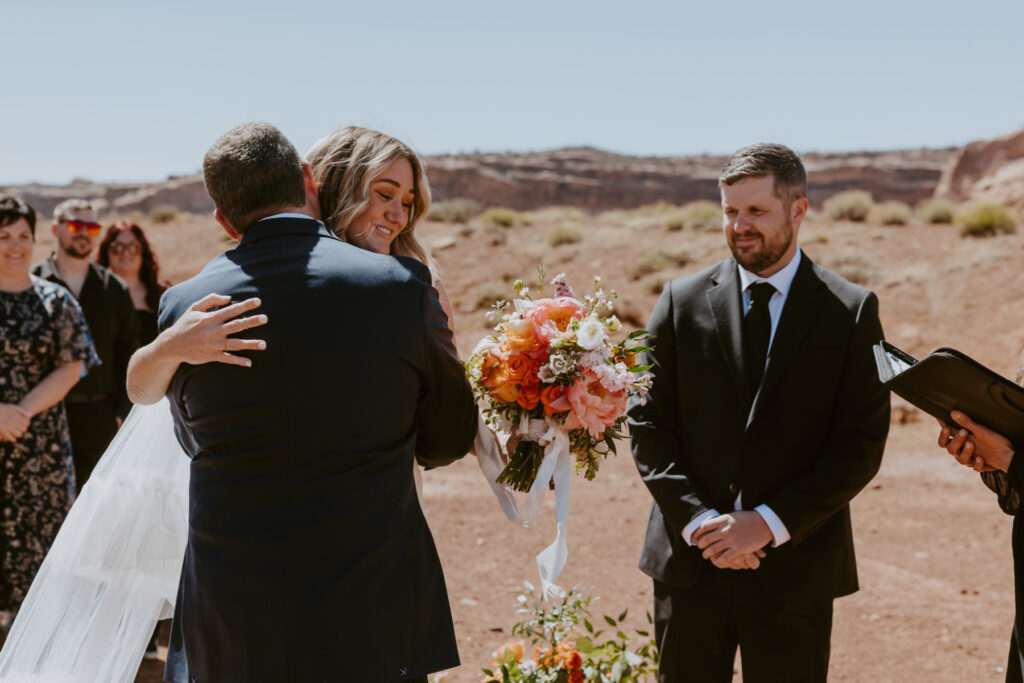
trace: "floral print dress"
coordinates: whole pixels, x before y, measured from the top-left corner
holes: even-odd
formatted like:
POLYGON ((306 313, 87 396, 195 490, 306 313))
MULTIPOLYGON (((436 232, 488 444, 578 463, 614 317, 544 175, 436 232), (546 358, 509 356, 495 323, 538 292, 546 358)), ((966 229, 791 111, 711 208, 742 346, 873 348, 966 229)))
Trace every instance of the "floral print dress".
MULTIPOLYGON (((74 475, 68 426, 62 401, 32 418, 28 431, 17 442, 0 441, 0 610, 13 610, 19 607, 74 499, 74 475)), ((74 361, 84 361, 86 369, 99 363, 83 313, 73 296, 60 285, 33 277, 31 287, 20 292, 0 292, 0 403, 16 403, 58 367, 74 361)))

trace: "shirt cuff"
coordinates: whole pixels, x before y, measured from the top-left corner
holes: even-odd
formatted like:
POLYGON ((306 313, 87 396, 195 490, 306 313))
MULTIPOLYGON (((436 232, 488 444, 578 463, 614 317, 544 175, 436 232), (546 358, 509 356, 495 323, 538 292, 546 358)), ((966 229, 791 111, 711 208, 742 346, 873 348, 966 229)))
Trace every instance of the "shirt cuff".
POLYGON ((682 538, 687 544, 692 546, 691 537, 694 531, 705 521, 720 514, 716 509, 709 509, 697 516, 686 525, 682 531, 682 538))
POLYGON ((755 507, 755 511, 761 516, 768 526, 773 536, 773 547, 777 547, 784 544, 789 541, 791 537, 787 529, 779 517, 766 505, 762 504, 755 507))

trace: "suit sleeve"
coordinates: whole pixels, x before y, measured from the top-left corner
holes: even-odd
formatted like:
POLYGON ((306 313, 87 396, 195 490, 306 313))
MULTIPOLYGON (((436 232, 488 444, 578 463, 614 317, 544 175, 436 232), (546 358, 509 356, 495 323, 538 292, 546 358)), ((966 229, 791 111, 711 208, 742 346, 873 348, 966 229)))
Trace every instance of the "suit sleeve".
POLYGON ((673 305, 670 284, 666 286, 651 316, 648 327, 653 336, 653 351, 642 354, 641 363, 652 366, 649 372, 654 379, 645 405, 636 396, 631 400, 628 416, 632 453, 642 479, 672 530, 678 536, 691 521, 712 508, 698 493, 694 482, 689 473, 678 435, 677 388, 677 343, 672 314, 673 305))
POLYGON ((132 406, 127 395, 126 381, 127 369, 130 358, 139 346, 139 323, 129 291, 125 288, 119 290, 118 316, 119 325, 113 348, 114 356, 113 363, 114 379, 118 388, 115 401, 115 412, 122 420, 126 417, 132 406))
POLYGON ((426 351, 424 385, 418 408, 416 458, 424 467, 434 467, 446 465, 462 457, 471 449, 477 430, 477 408, 464 368, 458 359, 447 317, 439 301, 436 290, 430 285, 428 275, 423 278, 428 284, 423 289, 422 304, 426 351))
POLYGON ((878 379, 871 347, 884 337, 878 314, 878 299, 870 292, 862 299, 857 315, 853 333, 842 368, 839 389, 836 396, 835 425, 813 468, 778 491, 765 502, 779 517, 791 534, 792 542, 797 545, 849 502, 873 477, 879 469, 889 427, 890 413, 889 391, 878 379))

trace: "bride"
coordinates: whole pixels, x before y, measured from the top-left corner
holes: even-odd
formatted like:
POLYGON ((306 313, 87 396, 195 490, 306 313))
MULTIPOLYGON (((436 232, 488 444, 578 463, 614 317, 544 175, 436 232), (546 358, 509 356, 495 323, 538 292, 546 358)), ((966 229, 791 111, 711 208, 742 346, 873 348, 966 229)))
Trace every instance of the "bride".
MULTIPOLYGON (((133 682, 149 636, 158 620, 171 617, 187 532, 189 462, 173 435, 173 424, 164 394, 180 362, 196 364, 211 362, 251 365, 250 355, 266 348, 262 341, 233 336, 267 323, 266 315, 244 315, 259 307, 256 298, 230 305, 230 299, 211 293, 139 353, 159 360, 156 372, 140 373, 137 366, 129 369, 129 394, 137 404, 80 494, 37 575, 0 654, 0 681, 133 682)), ((317 182, 324 223, 338 236, 356 246, 379 253, 414 257, 430 266, 441 302, 452 328, 451 307, 435 263, 414 235, 415 226, 429 210, 429 192, 421 161, 410 148, 388 135, 363 128, 343 127, 315 144, 307 156, 317 182), (392 177, 410 178, 414 187, 402 188, 392 177)), ((510 491, 493 483, 502 468, 500 446, 482 423, 474 448, 483 471, 509 519, 516 518, 510 491)), ((167 662, 171 680, 185 680, 183 662, 167 662)))

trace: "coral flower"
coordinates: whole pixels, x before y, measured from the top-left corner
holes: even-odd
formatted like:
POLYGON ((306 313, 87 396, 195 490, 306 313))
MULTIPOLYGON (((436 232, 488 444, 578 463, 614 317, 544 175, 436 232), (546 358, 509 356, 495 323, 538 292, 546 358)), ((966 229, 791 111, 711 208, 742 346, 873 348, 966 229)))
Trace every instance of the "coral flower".
POLYGON ((588 314, 586 307, 575 299, 568 297, 561 297, 552 299, 540 299, 534 302, 531 308, 526 314, 526 318, 532 321, 537 327, 540 335, 547 341, 561 333, 566 332, 572 320, 580 320, 588 314))
POLYGON ((542 341, 538 337, 535 323, 529 319, 508 321, 505 327, 504 345, 511 350, 526 353, 535 353, 543 347, 542 341))
POLYGON ((513 641, 504 644, 499 647, 496 652, 496 656, 503 659, 507 657, 508 653, 514 656, 516 662, 521 662, 524 654, 524 648, 522 643, 513 641))
POLYGON ((545 385, 541 391, 540 400, 544 407, 545 413, 550 416, 570 410, 571 406, 566 395, 566 387, 559 385, 545 385))
POLYGON ((626 409, 627 391, 609 391, 602 383, 599 376, 591 370, 584 371, 584 376, 569 387, 566 395, 573 411, 565 423, 566 429, 586 428, 594 440, 602 439, 604 429, 613 424, 626 409))

